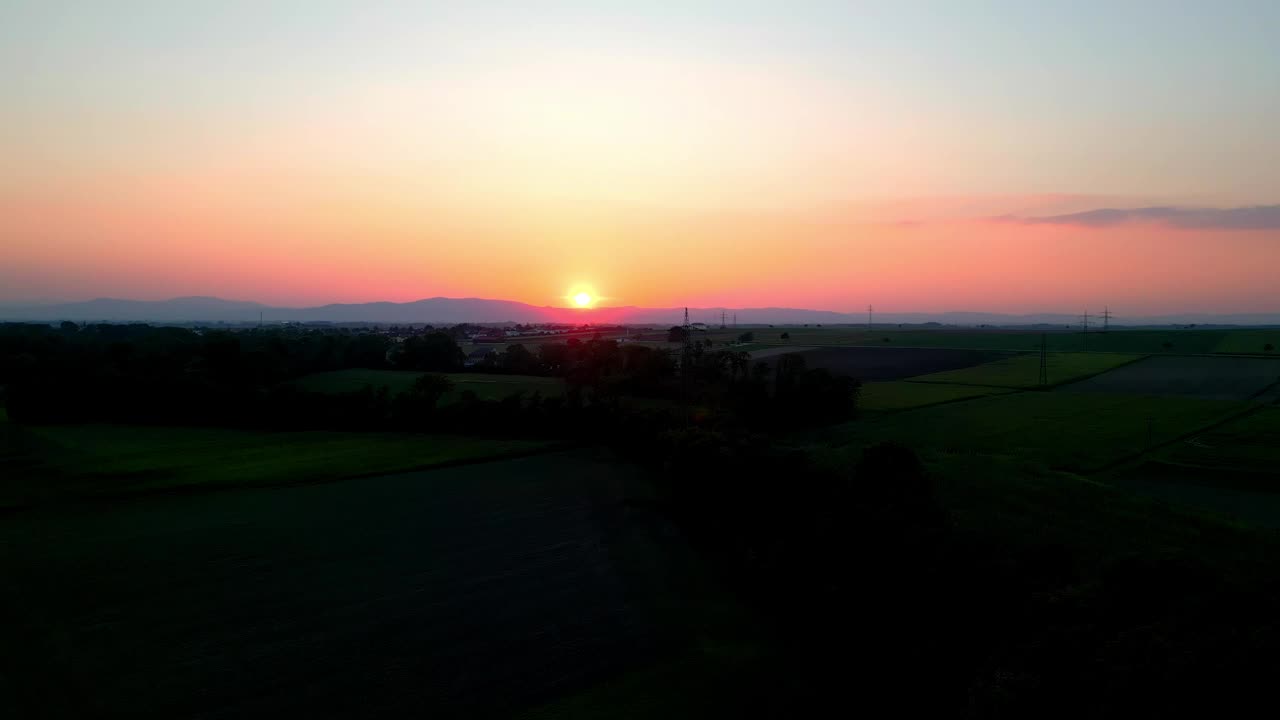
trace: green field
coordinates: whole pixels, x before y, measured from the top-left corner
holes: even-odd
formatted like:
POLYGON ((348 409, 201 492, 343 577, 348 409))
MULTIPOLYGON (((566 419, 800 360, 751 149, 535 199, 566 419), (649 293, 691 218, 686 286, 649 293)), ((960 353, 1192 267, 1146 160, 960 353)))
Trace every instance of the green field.
POLYGON ((1229 332, 1213 350, 1218 353, 1258 354, 1280 357, 1280 328, 1266 329, 1234 330, 1229 332), (1273 350, 1266 350, 1266 345, 1271 345, 1273 350))
MULTIPOLYGON (((455 387, 442 399, 446 403, 457 400, 464 391, 472 391, 482 400, 499 400, 518 393, 530 394, 537 392, 545 397, 562 395, 564 391, 563 381, 558 378, 532 376, 474 373, 437 373, 449 378, 455 387)), ((307 391, 333 393, 354 392, 366 386, 377 388, 385 387, 393 395, 408 389, 423 373, 412 371, 349 369, 308 375, 294 382, 297 386, 307 391)))
POLYGON ((1190 437, 1163 450, 1136 469, 1135 473, 1145 479, 1173 483, 1189 483, 1222 488, 1231 488, 1280 493, 1280 407, 1264 407, 1258 411, 1190 437))
MULTIPOLYGON (((919 376, 910 380, 914 382, 950 383, 1015 388, 1030 388, 1038 385, 1040 357, 1038 353, 1019 355, 971 367, 919 376)), ((1139 355, 1111 353, 1052 353, 1047 356, 1047 372, 1049 384, 1056 385, 1095 375, 1140 359, 1139 355)))
POLYGON ((326 480, 530 452, 546 446, 542 442, 436 435, 322 432, 258 432, 205 428, 142 427, 110 425, 71 425, 16 428, 5 422, 10 448, 4 461, 22 472, 7 473, 0 485, 0 507, 72 496, 95 496, 205 487, 267 485, 326 480))
POLYGON ((1143 451, 1150 445, 1165 443, 1249 407, 1243 403, 1182 398, 1024 392, 978 398, 961 403, 950 403, 868 418, 817 433, 815 441, 847 445, 854 452, 868 445, 891 440, 913 447, 947 454, 1009 456, 1049 468, 1087 471, 1143 451))
POLYGON ((859 402, 859 408, 869 411, 895 411, 960 400, 1010 392, 1011 389, 937 383, 925 383, 904 381, 867 382, 862 386, 859 402))

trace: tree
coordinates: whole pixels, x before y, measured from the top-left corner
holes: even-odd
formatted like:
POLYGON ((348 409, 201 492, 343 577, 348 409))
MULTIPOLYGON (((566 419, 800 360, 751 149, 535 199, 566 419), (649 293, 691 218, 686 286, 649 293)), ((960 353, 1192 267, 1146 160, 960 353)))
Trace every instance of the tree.
POLYGON ((789 332, 784 332, 780 335, 780 339, 785 340, 789 340, 790 336, 789 332))
POLYGON ((668 332, 668 342, 679 343, 683 343, 687 336, 687 330, 681 326, 672 326, 668 332))
POLYGON ((1263 348, 1265 352, 1271 352, 1275 349, 1274 348, 1273 344, 1269 343, 1267 343, 1263 348))
POLYGON ((516 344, 509 347, 500 357, 499 361, 503 369, 509 372, 519 374, 531 374, 536 372, 538 368, 538 360, 523 344, 516 344))
POLYGON ((743 333, 738 337, 738 341, 744 343, 748 343, 754 341, 754 334, 751 330, 743 333))
POLYGON ((429 371, 449 371, 458 369, 463 365, 464 355, 452 337, 448 334, 441 332, 431 332, 426 334, 410 337, 404 341, 399 355, 396 359, 396 365, 402 369, 429 371))

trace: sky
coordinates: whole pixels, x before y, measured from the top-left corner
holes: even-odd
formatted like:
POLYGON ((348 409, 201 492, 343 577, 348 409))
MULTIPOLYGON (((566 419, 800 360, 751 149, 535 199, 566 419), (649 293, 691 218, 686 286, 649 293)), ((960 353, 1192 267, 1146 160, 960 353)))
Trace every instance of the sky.
POLYGON ((1273 312, 1280 307, 1280 59, 1275 44, 1280 5, 1272 0, 1011 2, 954 0, 871 2, 356 2, 7 0, 0 13, 0 302, 207 295, 294 306, 443 296, 496 298, 559 306, 585 290, 598 305, 782 306, 851 311, 872 303, 886 311, 1076 312, 1106 305, 1135 315, 1171 312, 1273 312))

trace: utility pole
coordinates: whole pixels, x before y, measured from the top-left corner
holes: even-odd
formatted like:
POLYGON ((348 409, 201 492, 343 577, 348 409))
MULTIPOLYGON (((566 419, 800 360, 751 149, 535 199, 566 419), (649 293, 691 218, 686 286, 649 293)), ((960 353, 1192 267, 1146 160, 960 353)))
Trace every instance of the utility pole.
POLYGON ((1048 386, 1047 359, 1047 343, 1046 336, 1043 332, 1041 336, 1039 364, 1039 373, 1038 384, 1042 387, 1048 386))
POLYGON ((691 382, 691 367, 693 355, 693 350, 688 308, 684 307, 684 312, 682 345, 680 367, 681 377, 686 403, 691 402, 692 389, 691 382))

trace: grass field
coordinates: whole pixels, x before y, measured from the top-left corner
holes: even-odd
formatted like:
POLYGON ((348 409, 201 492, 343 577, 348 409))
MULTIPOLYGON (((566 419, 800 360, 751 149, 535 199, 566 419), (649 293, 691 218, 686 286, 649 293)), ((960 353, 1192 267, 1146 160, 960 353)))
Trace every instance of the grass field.
MULTIPOLYGON (((1275 510, 1280 510, 1280 408, 1264 407, 1253 413, 1201 433, 1165 448, 1129 472, 1135 479, 1169 486, 1194 485, 1218 489, 1220 495, 1230 490, 1254 491, 1274 495, 1275 510)), ((1280 525, 1280 515, 1275 515, 1275 521, 1280 525)))
POLYGON ((1280 358, 1222 357, 1190 356, 1186 357, 1150 357, 1114 370, 1062 388, 1063 391, 1079 392, 1163 395, 1219 399, 1244 400, 1257 397, 1280 380, 1280 358))
POLYGON ((920 383, 905 381, 868 382, 862 386, 859 407, 868 411, 894 411, 983 396, 1012 392, 1011 389, 935 383, 920 383))
MULTIPOLYGON (((447 403, 455 400, 465 391, 474 392, 481 400, 499 400, 517 393, 531 394, 537 391, 545 397, 563 395, 563 381, 558 378, 532 376, 472 373, 443 373, 454 383, 454 387, 441 401, 447 403)), ((423 373, 411 371, 350 369, 308 375, 294 382, 297 386, 307 391, 335 393, 358 391, 366 386, 385 387, 393 395, 408 389, 423 373)))
POLYGON ((264 485, 325 480, 528 452, 546 446, 535 441, 407 434, 318 432, 257 432, 204 428, 143 427, 107 425, 21 427, 21 437, 9 437, 11 466, 22 460, 21 471, 8 472, 0 485, 0 507, 72 496, 92 496, 204 487, 264 485), (20 453, 11 446, 21 443, 20 453))
POLYGON ((1280 328, 1234 330, 1229 332, 1214 348, 1214 352, 1223 353, 1255 354, 1280 356, 1280 328), (1266 345, 1272 345, 1272 350, 1266 350, 1266 345))
POLYGON ((986 397, 868 418, 814 434, 817 442, 844 443, 855 453, 862 447, 891 439, 919 449, 950 454, 1007 456, 1051 468, 1078 471, 1091 470, 1191 432, 1249 407, 1242 403, 1181 398, 1025 392, 986 397))
POLYGON ((690 595, 699 580, 685 575, 688 556, 659 518, 627 509, 622 503, 636 469, 586 453, 556 453, 537 457, 332 483, 143 498, 103 505, 49 507, 8 514, 0 528, 0 569, 6 581, 0 596, 0 676, 7 680, 11 717, 499 717, 580 693, 608 679, 688 655, 694 643, 687 615, 703 601, 690 595))
MULTIPOLYGON (((966 368, 912 377, 911 381, 964 384, 1016 388, 1028 388, 1037 386, 1039 377, 1039 353, 1018 355, 966 368)), ((1049 384, 1055 385, 1105 372, 1140 359, 1138 355, 1103 353, 1052 353, 1047 356, 1047 372, 1049 384)))

